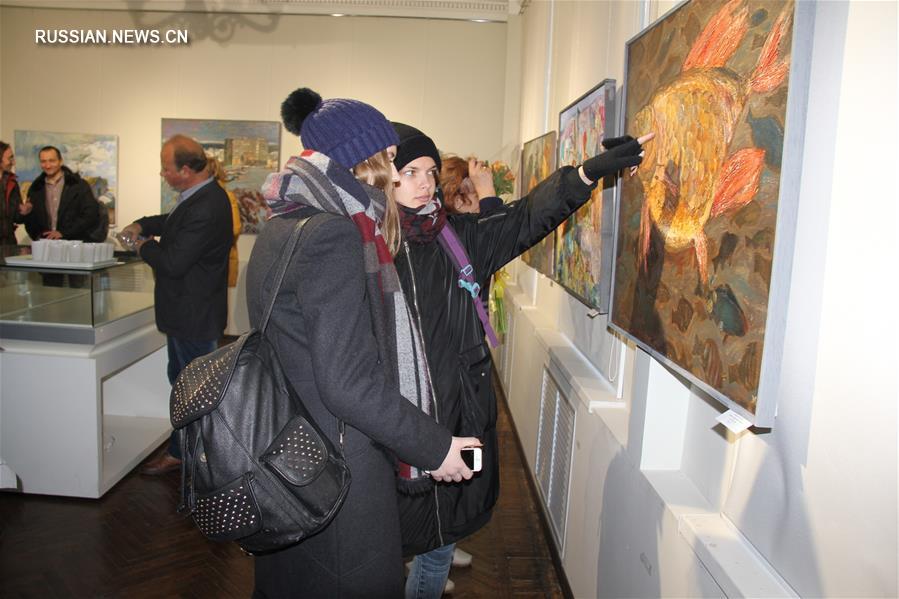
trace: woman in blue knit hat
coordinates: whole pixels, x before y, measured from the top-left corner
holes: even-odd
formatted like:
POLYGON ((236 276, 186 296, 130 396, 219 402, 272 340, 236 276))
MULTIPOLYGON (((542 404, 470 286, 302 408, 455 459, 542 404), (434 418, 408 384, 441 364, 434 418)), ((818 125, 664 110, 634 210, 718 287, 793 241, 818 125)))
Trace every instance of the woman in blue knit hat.
MULTIPOLYGON (((587 201, 600 179, 642 162, 642 145, 653 137, 652 133, 637 140, 627 137, 607 139, 604 143, 608 150, 584 162, 580 167, 563 166, 519 201, 500 206, 487 214, 447 214, 436 188, 442 160, 433 141, 422 132, 402 123, 394 123, 400 139, 395 163, 401 177, 393 194, 399 210, 402 239, 395 263, 416 327, 422 334, 440 422, 454 433, 482 440, 482 470, 468 481, 436 482, 428 493, 401 493, 399 498, 404 555, 415 555, 406 584, 406 599, 438 599, 442 594, 453 559, 454 543, 480 529, 489 521, 499 493, 499 461, 496 428, 496 401, 491 382, 492 361, 484 337, 493 334, 478 294, 498 269, 542 239, 587 201)), ((490 169, 485 163, 471 163, 471 168, 490 169)))
POLYGON ((281 355, 286 376, 324 433, 343 451, 353 479, 347 497, 333 520, 322 531, 290 548, 256 558, 254 597, 271 599, 287 597, 397 597, 403 594, 403 570, 395 475, 399 471, 405 488, 414 489, 434 480, 457 482, 473 476, 460 457, 460 447, 480 443, 475 438, 456 438, 437 421, 419 332, 415 329, 392 260, 399 243, 399 225, 390 195, 398 175, 392 163, 398 137, 389 122, 374 108, 356 100, 322 98, 306 87, 292 93, 281 106, 285 128, 299 136, 306 150, 290 159, 283 170, 268 177, 262 192, 273 214, 254 246, 247 270, 247 296, 251 325, 257 327, 273 294, 275 271, 298 219, 308 218, 275 302, 265 335, 281 355))

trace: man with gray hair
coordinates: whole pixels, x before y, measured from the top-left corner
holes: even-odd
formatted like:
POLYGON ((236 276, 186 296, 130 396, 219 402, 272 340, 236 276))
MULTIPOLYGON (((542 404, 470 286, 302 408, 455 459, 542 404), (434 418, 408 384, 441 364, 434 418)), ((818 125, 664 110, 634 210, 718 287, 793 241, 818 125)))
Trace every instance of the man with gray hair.
MULTIPOLYGON (((161 153, 161 176, 179 195, 175 208, 168 214, 141 218, 123 229, 122 234, 132 240, 139 255, 153 269, 155 276, 155 311, 157 328, 167 336, 168 362, 167 374, 171 384, 191 360, 213 351, 226 326, 228 258, 232 242, 232 219, 230 202, 225 191, 206 171, 206 153, 197 141, 182 135, 175 135, 164 143, 161 153)), ((141 473, 152 475, 162 474, 177 469, 182 461, 177 435, 173 432, 168 449, 145 465, 141 473)))

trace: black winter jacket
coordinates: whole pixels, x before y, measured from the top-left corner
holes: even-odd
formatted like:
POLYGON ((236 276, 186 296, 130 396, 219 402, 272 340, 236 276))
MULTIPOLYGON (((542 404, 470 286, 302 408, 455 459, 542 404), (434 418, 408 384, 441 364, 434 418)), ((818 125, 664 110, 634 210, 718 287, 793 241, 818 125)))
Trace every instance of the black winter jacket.
MULTIPOLYGON (((99 225, 99 206, 87 182, 75 173, 63 165, 64 185, 57 213, 57 228, 63 239, 72 240, 91 241, 90 235, 99 225)), ((30 237, 34 240, 40 239, 43 233, 50 231, 51 221, 46 205, 46 175, 42 172, 29 187, 27 195, 33 207, 28 216, 16 215, 16 222, 23 222, 30 237)))
MULTIPOLYGON (((499 464, 496 428, 496 400, 491 381, 492 360, 484 338, 484 331, 469 293, 457 285, 458 273, 436 240, 423 244, 404 241, 395 261, 405 294, 421 329, 436 397, 437 419, 457 436, 477 436, 483 443, 482 471, 471 480, 456 484, 438 483, 430 494, 415 496, 399 496, 404 555, 420 554, 459 540, 473 533, 488 522, 499 493, 499 464)), ((478 282, 483 289, 497 270, 545 237, 588 199, 595 185, 585 185, 574 167, 562 167, 522 199, 480 216, 471 214, 449 216, 448 222, 453 226, 475 269, 478 282)))

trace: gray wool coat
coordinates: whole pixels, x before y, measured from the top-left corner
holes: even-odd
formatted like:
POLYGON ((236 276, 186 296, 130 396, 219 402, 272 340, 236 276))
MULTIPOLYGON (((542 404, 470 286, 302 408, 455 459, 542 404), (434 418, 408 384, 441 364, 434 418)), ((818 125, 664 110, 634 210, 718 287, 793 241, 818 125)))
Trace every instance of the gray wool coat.
POLYGON ((266 334, 279 352, 285 374, 323 432, 338 444, 338 419, 345 421, 344 451, 351 474, 351 486, 345 502, 333 521, 322 532, 289 549, 256 558, 254 597, 274 599, 285 597, 401 597, 403 592, 403 565, 393 457, 426 469, 438 469, 450 447, 451 433, 410 404, 389 381, 377 352, 366 291, 361 236, 349 218, 322 214, 311 208, 304 209, 270 220, 257 240, 247 269, 247 298, 251 325, 258 326, 271 295, 277 263, 298 218, 320 214, 308 222, 281 287, 266 334))

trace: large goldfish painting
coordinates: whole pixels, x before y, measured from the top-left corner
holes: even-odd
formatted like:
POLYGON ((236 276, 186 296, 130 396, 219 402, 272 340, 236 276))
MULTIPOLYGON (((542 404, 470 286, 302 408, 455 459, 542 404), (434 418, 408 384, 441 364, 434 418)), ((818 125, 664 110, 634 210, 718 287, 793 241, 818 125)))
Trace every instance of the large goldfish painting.
POLYGON ((645 146, 645 159, 634 174, 622 179, 611 324, 654 354, 667 360, 704 390, 756 421, 769 305, 781 188, 786 116, 793 35, 794 2, 777 0, 693 0, 675 9, 654 26, 627 43, 624 129, 635 136, 654 131, 657 137, 645 146))
MULTIPOLYGON (((600 184, 590 200, 556 229, 553 278, 582 302, 604 313, 608 311, 611 276, 611 258, 614 231, 612 226, 613 204, 611 189, 604 190, 600 184)), ((614 104, 615 80, 606 79, 560 112, 558 149, 559 165, 577 165, 600 152, 602 141, 607 132, 606 127, 614 122, 614 104)))
MULTIPOLYGON (((524 143, 522 151, 520 184, 521 188, 521 195, 525 195, 556 170, 556 143, 557 135, 554 130, 546 134, 524 143)), ((524 262, 546 276, 553 277, 554 244, 555 234, 552 232, 533 247, 522 255, 524 262)))

